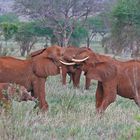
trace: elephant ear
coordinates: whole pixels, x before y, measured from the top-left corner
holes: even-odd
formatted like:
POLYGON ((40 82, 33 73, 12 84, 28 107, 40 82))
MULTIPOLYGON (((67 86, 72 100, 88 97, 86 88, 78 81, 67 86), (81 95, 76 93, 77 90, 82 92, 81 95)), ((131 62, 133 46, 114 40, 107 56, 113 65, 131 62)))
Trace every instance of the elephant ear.
POLYGON ((43 58, 55 59, 54 58, 54 54, 53 56, 52 52, 45 51, 48 49, 46 48, 44 49, 43 49, 33 52, 29 55, 29 57, 33 57, 31 58, 38 56, 42 57, 43 58))
POLYGON ((38 59, 38 57, 43 58, 48 58, 54 60, 58 59, 56 58, 58 57, 62 54, 61 53, 62 48, 58 46, 50 46, 52 47, 45 48, 34 52, 30 54, 30 58, 31 56, 33 58, 37 56, 38 59))
POLYGON ((88 73, 88 77, 102 82, 104 81, 108 81, 113 79, 117 74, 117 69, 115 65, 111 62, 97 62, 99 63, 95 63, 95 65, 91 68, 89 69, 88 73))
POLYGON ((39 55, 45 51, 46 49, 45 47, 44 49, 38 50, 34 52, 33 52, 28 56, 30 57, 34 57, 39 55))

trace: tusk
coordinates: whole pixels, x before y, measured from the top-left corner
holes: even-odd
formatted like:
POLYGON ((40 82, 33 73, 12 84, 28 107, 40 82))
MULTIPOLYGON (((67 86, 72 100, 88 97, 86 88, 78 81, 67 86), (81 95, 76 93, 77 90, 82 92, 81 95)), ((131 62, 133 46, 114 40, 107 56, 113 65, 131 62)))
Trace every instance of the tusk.
POLYGON ((88 59, 89 57, 88 55, 86 58, 82 59, 74 59, 73 57, 72 61, 77 62, 82 62, 88 59))
POLYGON ((77 63, 73 62, 71 62, 67 63, 69 62, 64 62, 60 60, 59 60, 62 64, 67 65, 75 65, 77 63))

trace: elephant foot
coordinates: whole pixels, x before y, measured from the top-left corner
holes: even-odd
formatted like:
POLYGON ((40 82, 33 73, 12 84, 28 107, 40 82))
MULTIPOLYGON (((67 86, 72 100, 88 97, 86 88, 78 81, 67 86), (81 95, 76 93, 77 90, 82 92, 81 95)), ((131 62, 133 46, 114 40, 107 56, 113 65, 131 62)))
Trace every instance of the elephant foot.
POLYGON ((42 112, 44 112, 48 111, 48 107, 49 107, 47 103, 43 105, 40 107, 40 108, 42 112))
POLYGON ((67 85, 66 84, 62 84, 63 87, 67 87, 67 85))
POLYGON ((140 100, 135 100, 135 102, 138 106, 139 108, 140 106, 140 100))
POLYGON ((104 110, 97 108, 96 111, 96 115, 99 116, 100 119, 104 114, 104 110))
POLYGON ((74 89, 79 89, 79 86, 74 86, 74 89))

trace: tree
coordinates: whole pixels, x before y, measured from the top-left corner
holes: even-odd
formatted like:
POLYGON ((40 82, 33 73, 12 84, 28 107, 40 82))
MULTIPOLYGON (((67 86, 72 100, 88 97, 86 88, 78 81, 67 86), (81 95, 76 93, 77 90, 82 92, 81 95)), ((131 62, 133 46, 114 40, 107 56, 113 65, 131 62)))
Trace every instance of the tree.
POLYGON ((14 34, 15 36, 16 32, 17 34, 18 28, 17 24, 11 23, 1 23, 0 26, 1 32, 3 33, 1 33, 4 37, 7 44, 7 41, 13 37, 14 34))
MULTIPOLYGON (((34 46, 37 41, 37 38, 42 37, 44 37, 45 35, 45 37, 50 39, 53 36, 52 31, 50 28, 46 27, 42 27, 40 24, 40 22, 36 21, 32 22, 20 23, 19 26, 18 31, 16 35, 15 39, 18 43, 20 46, 20 51, 22 56, 26 56, 25 55, 30 53, 31 50, 34 46)), ((47 45, 47 41, 45 45, 46 47, 47 45)))
POLYGON ((138 56, 140 53, 140 47, 139 49, 140 43, 140 11, 139 13, 140 5, 140 0, 118 0, 118 2, 116 6, 114 8, 112 12, 112 39, 115 45, 116 46, 112 48, 117 51, 115 52, 118 53, 119 53, 128 49, 131 51, 132 51, 131 54, 133 56, 138 56))
POLYGON ((88 18, 87 19, 85 26, 85 27, 88 32, 87 36, 86 37, 87 47, 90 47, 90 44, 94 36, 96 36, 98 32, 103 38, 104 36, 108 31, 108 30, 104 23, 103 19, 101 15, 95 15, 97 16, 93 16, 88 18))
POLYGON ((9 23, 18 23, 19 21, 18 16, 16 14, 12 13, 6 13, 8 14, 4 14, 0 16, 0 23, 4 22, 9 23))
POLYGON ((87 37, 88 33, 88 32, 85 27, 84 28, 81 24, 77 24, 77 27, 76 25, 75 29, 72 34, 69 42, 69 45, 75 46, 79 47, 81 43, 83 43, 84 42, 86 37, 87 37))
POLYGON ((21 23, 19 26, 18 32, 17 33, 15 39, 18 43, 20 46, 20 48, 21 56, 25 56, 26 54, 30 54, 29 53, 33 47, 36 42, 37 42, 37 38, 34 31, 34 26, 33 28, 32 23, 21 23))
POLYGON ((79 20, 83 21, 85 21, 80 19, 84 19, 86 20, 89 15, 94 11, 94 12, 99 10, 98 5, 102 4, 99 2, 101 1, 93 0, 38 0, 15 0, 16 13, 17 12, 26 15, 27 15, 31 18, 40 20, 41 22, 42 20, 43 25, 48 27, 52 29, 53 30, 53 34, 57 40, 58 44, 62 46, 67 46, 69 42, 71 36, 75 28, 76 24, 79 20))
POLYGON ((55 36, 53 34, 53 30, 51 28, 42 26, 41 22, 40 21, 36 21, 36 20, 32 22, 32 27, 30 27, 34 29, 33 32, 34 30, 34 35, 36 35, 38 37, 45 37, 46 44, 43 46, 46 47, 48 46, 48 42, 51 42, 52 44, 51 39, 55 36))

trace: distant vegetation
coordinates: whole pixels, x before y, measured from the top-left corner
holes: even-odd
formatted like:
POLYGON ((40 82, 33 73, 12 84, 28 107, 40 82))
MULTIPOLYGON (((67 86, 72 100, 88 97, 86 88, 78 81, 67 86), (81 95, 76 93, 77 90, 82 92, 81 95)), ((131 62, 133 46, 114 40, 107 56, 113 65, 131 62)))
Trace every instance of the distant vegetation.
MULTIPOLYGON (((36 46, 41 48, 51 46, 49 45, 57 44, 63 47, 67 47, 69 45, 73 45, 77 47, 84 46, 90 47, 95 46, 94 50, 100 50, 97 52, 101 52, 99 46, 102 46, 105 52, 117 55, 126 53, 132 57, 140 57, 140 0, 104 0, 106 1, 98 0, 53 0, 53 2, 50 0, 15 0, 13 12, 7 13, 0 15, 0 55, 8 55, 9 51, 13 55, 17 55, 17 52, 20 52, 20 56, 26 57, 36 46), (24 21, 20 19, 24 16, 24 21)), ((58 139, 62 140, 69 139, 83 140, 98 139, 113 140, 120 139, 118 140, 130 139, 139 140, 140 134, 139 123, 140 125, 139 109, 132 101, 120 98, 108 109, 106 114, 100 119, 95 114, 95 107, 94 91, 96 87, 94 84, 89 91, 85 91, 83 88, 77 89, 71 89, 71 85, 65 88, 61 86, 59 80, 51 77, 53 80, 48 79, 47 86, 47 98, 49 102, 50 108, 49 112, 46 114, 37 114, 37 110, 32 111, 34 104, 30 102, 26 104, 24 103, 20 104, 20 105, 14 102, 12 111, 10 115, 4 116, 0 115, 0 135, 4 139, 20 139, 24 140, 29 139, 39 139, 43 140, 50 139, 58 139)))
POLYGON ((35 1, 33 0, 28 1, 24 0, 15 0, 13 9, 16 14, 12 13, 8 13, 0 16, 1 30, 1 35, 4 35, 5 41, 12 38, 18 43, 20 47, 21 55, 23 56, 29 53, 31 49, 35 44, 38 40, 38 38, 45 38, 45 42, 44 46, 46 47, 51 44, 57 44, 61 46, 66 46, 70 45, 79 46, 83 44, 88 47, 92 47, 91 43, 94 37, 98 34, 101 36, 101 43, 104 48, 106 52, 110 52, 116 54, 124 53, 129 53, 133 57, 138 57, 140 53, 139 51, 140 37, 139 31, 140 29, 140 18, 139 9, 140 1, 138 0, 132 1, 134 0, 107 0, 103 1, 91 0, 82 0, 74 1, 76 0, 66 1, 54 1, 53 3, 48 0, 35 1), (26 17, 24 22, 19 21, 17 15, 20 15, 20 17, 26 17), (16 25, 18 30, 16 31, 10 28, 15 28, 16 25), (7 30, 3 30, 3 22, 4 24, 4 28, 7 28, 7 30), (9 24, 15 24, 14 26, 9 24))

